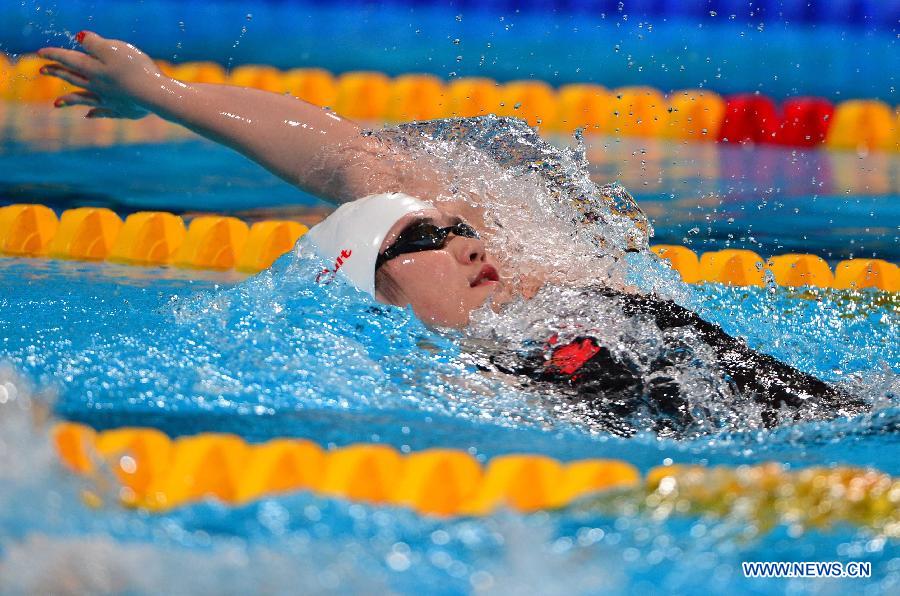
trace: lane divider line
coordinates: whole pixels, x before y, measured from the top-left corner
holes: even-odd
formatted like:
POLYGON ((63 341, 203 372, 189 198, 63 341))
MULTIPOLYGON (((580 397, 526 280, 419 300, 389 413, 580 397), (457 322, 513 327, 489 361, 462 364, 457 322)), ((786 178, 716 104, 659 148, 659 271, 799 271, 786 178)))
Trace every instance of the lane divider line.
MULTIPOLYGON (((255 273, 267 268, 279 257, 289 251, 308 229, 305 225, 289 220, 259 221, 250 226, 236 217, 209 215, 193 217, 187 226, 180 216, 164 212, 140 212, 129 215, 124 222, 113 212, 104 208, 82 207, 64 211, 59 219, 51 208, 38 204, 15 204, 0 208, 0 255, 88 260, 105 260, 136 265, 170 265, 187 268, 226 270, 236 269, 246 273, 255 273)), ((823 258, 809 254, 784 254, 765 259, 751 250, 729 249, 706 252, 699 256, 688 247, 673 245, 654 245, 651 250, 678 272, 686 283, 708 282, 742 286, 763 286, 769 271, 778 285, 796 287, 804 286, 848 290, 873 288, 889 292, 900 292, 900 269, 896 264, 877 259, 857 259, 840 261, 833 272, 823 258)))
POLYGON ((52 440, 66 468, 88 476, 104 468, 111 470, 121 486, 117 495, 123 504, 161 512, 211 496, 237 506, 272 494, 307 489, 322 495, 372 503, 405 506, 431 515, 482 515, 506 504, 522 512, 561 507, 584 495, 612 488, 637 486, 640 477, 635 466, 618 460, 586 460, 564 464, 547 456, 522 454, 494 457, 484 468, 474 457, 464 450, 432 449, 404 455, 388 445, 357 444, 326 451, 313 442, 300 439, 276 439, 260 444, 249 444, 233 434, 206 433, 172 439, 154 428, 122 428, 98 433, 86 425, 65 422, 55 425, 52 440))
POLYGON ((900 480, 875 470, 846 467, 814 467, 792 472, 779 463, 739 466, 668 465, 653 468, 643 477, 630 462, 611 459, 585 459, 566 463, 541 454, 515 454, 496 456, 483 465, 465 450, 436 448, 404 454, 384 444, 357 444, 326 450, 310 440, 279 438, 253 445, 232 434, 206 433, 172 439, 157 429, 130 427, 98 432, 85 425, 62 421, 53 427, 52 441, 65 468, 92 479, 99 490, 85 493, 85 503, 101 507, 104 494, 113 494, 121 504, 159 513, 207 499, 215 499, 232 506, 241 506, 263 498, 299 491, 375 505, 406 507, 426 516, 484 516, 505 508, 525 513, 571 507, 613 515, 631 515, 644 510, 655 519, 676 515, 746 518, 761 534, 779 524, 826 529, 845 522, 893 538, 900 537, 900 480))
MULTIPOLYGON (((490 114, 519 117, 549 133, 569 133, 581 127, 586 133, 736 143, 762 143, 793 147, 814 147, 822 145, 835 149, 863 151, 900 151, 900 108, 875 99, 849 99, 836 104, 819 97, 793 97, 779 104, 771 98, 754 92, 721 97, 713 91, 697 89, 677 90, 668 94, 649 86, 629 86, 613 89, 593 84, 570 84, 555 88, 540 80, 524 80, 502 83, 486 78, 464 78, 446 81, 429 74, 405 74, 392 78, 380 72, 358 71, 335 75, 320 68, 299 68, 283 71, 264 65, 243 65, 228 72, 215 62, 191 62, 175 65, 159 60, 158 65, 167 76, 187 82, 226 83, 293 95, 317 105, 333 107, 340 115, 366 121, 402 122, 459 116, 466 117, 490 114)), ((0 52, 0 75, 0 99, 25 102, 48 102, 75 89, 58 78, 38 75, 39 69, 49 62, 35 55, 23 55, 14 61, 0 52)))

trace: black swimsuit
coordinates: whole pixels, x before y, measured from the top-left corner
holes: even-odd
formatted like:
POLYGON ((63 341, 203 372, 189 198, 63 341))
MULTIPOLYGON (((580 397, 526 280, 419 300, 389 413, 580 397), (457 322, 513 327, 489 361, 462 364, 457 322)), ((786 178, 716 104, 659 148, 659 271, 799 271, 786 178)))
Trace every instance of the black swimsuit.
POLYGON ((694 423, 700 413, 689 402, 689 392, 672 377, 670 370, 694 358, 694 350, 671 331, 687 328, 715 354, 715 361, 735 394, 756 403, 763 426, 772 427, 783 421, 834 417, 861 413, 869 408, 864 401, 772 357, 754 350, 690 310, 656 296, 627 294, 600 287, 591 291, 616 302, 625 317, 641 316, 653 320, 664 337, 664 349, 643 367, 601 345, 595 337, 582 336, 561 345, 554 335, 539 348, 525 353, 490 355, 489 360, 492 368, 529 379, 533 383, 549 383, 558 388, 582 412, 607 431, 628 436, 647 426, 643 423, 636 424, 635 414, 649 414, 650 429, 661 435, 680 435, 694 423))

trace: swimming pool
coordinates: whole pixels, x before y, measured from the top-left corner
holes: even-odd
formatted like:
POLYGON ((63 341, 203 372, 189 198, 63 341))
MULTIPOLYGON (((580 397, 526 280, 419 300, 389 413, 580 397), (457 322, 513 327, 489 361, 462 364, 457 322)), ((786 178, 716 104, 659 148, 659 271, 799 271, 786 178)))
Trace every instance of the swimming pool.
MULTIPOLYGON (((816 422, 770 431, 729 426, 677 441, 644 434, 628 439, 590 430, 542 405, 533 395, 477 375, 461 356, 461 337, 430 331, 405 310, 380 308, 337 285, 322 293, 298 272, 305 257, 289 254, 261 275, 40 259, 0 258, 2 362, 0 532, 4 536, 0 571, 5 591, 81 590, 131 592, 220 590, 399 592, 578 592, 661 590, 691 593, 713 590, 817 592, 865 586, 874 593, 891 593, 900 579, 895 525, 873 526, 872 515, 839 515, 845 494, 829 492, 817 518, 802 515, 802 481, 791 475, 821 465, 870 467, 896 477, 900 472, 897 448, 898 297, 887 293, 800 292, 777 287, 677 286, 705 316, 804 370, 887 401, 874 414, 848 421, 816 422), (761 506, 735 490, 736 472, 702 481, 707 494, 668 502, 659 491, 582 501, 561 510, 443 518, 420 515, 405 507, 371 505, 303 490, 235 506, 209 500, 155 512, 123 507, 110 471, 86 480, 61 468, 51 446, 45 403, 54 417, 86 423, 100 431, 125 426, 156 427, 174 438, 204 432, 233 433, 253 445, 282 437, 306 438, 335 451, 358 442, 389 445, 405 457, 430 448, 462 449, 483 464, 506 453, 540 454, 565 462, 586 458, 623 459, 644 475, 660 465, 742 466, 774 461, 783 465, 783 492, 761 506), (742 576, 742 561, 871 561, 872 579, 749 579, 742 576)), ((854 255, 896 259, 896 157, 815 152, 768 148, 702 146, 600 137, 587 140, 595 178, 620 178, 653 218, 659 239, 703 250, 732 246, 773 254, 801 248, 834 262, 854 255)), ((301 200, 290 188, 230 152, 193 138, 162 143, 47 149, 43 132, 6 142, 0 166, 9 196, 34 198, 59 210, 78 205, 108 206, 123 215, 141 209, 229 213, 251 220, 276 216, 315 220, 325 206, 315 199, 301 200), (97 174, 88 180, 77 174, 88 167, 97 174), (266 211, 254 208, 265 195, 266 211), (26 165, 42 162, 42 173, 26 165)), ((632 273, 664 285, 676 283, 638 257, 631 264, 632 273)), ((896 502, 891 496, 874 519, 896 524, 896 502)))
MULTIPOLYGON (((0 593, 511 593, 896 592, 900 581, 900 432, 900 291, 900 275, 900 160, 895 92, 897 2, 780 0, 540 0, 337 2, 248 0, 211 3, 168 0, 39 2, 23 0, 0 25, 0 593), (569 406, 562 389, 481 371, 499 347, 520 349, 587 325, 603 344, 651 355, 661 339, 640 317, 621 318, 595 297, 552 284, 532 300, 513 302, 501 313, 478 311, 467 333, 430 330, 405 309, 381 306, 339 281, 322 287, 310 275, 323 266, 297 235, 332 210, 234 153, 153 117, 135 121, 85 120, 77 110, 53 110, 60 81, 35 75, 42 60, 26 54, 45 44, 75 47, 74 33, 84 26, 137 43, 178 79, 239 84, 294 95, 354 118, 391 122, 493 113, 524 118, 566 152, 539 150, 540 159, 505 170, 469 151, 401 134, 418 157, 438 156, 455 187, 491 198, 507 265, 518 274, 536 265, 609 274, 687 306, 758 348, 861 397, 873 412, 850 419, 819 420, 823 403, 810 403, 810 419, 769 430, 752 402, 729 399, 722 376, 700 350, 679 372, 692 422, 658 437, 652 413, 638 412, 638 434, 622 437, 569 406), (619 181, 633 193, 656 229, 652 243, 674 270, 646 251, 608 261, 604 246, 585 249, 585 225, 534 181, 538 171, 567 180, 619 181), (745 562, 860 562, 871 577, 765 579, 748 577, 745 562), (54 256, 21 257, 52 236, 54 256), (583 145, 571 132, 586 127, 583 145)), ((530 143, 518 125, 487 118, 473 126, 485 141, 530 143)), ((600 230, 613 246, 625 237, 616 223, 600 230)))

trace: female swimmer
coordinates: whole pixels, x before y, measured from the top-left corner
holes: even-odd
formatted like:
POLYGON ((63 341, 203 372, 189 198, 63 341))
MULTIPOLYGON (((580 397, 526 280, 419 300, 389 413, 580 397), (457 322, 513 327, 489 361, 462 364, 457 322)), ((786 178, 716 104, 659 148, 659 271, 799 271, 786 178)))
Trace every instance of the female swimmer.
MULTIPOLYGON (((507 283, 502 265, 485 249, 484 213, 463 199, 432 204, 413 197, 451 196, 437 169, 400 151, 385 151, 386 139, 365 134, 356 124, 329 111, 288 96, 225 85, 180 82, 165 76, 148 56, 127 43, 82 31, 76 38, 86 52, 46 47, 38 54, 55 62, 42 68, 42 74, 57 77, 84 89, 58 98, 55 106, 88 106, 87 118, 140 118, 152 112, 235 149, 296 186, 343 205, 306 235, 330 266, 318 273, 320 282, 340 274, 382 303, 411 307, 420 319, 435 326, 465 327, 473 311, 487 304, 497 309, 520 294, 529 299, 535 292, 507 283)), ((757 404, 763 424, 771 426, 785 420, 852 415, 867 409, 863 402, 766 354, 759 353, 689 310, 655 296, 631 294, 604 286, 583 290, 614 306, 622 320, 640 316, 655 323, 663 338, 663 347, 650 362, 636 363, 587 334, 561 343, 556 336, 539 338, 530 349, 496 352, 477 361, 479 367, 558 387, 605 429, 626 435, 635 433, 634 412, 650 412, 654 431, 669 435, 689 426, 699 412, 688 401, 690 390, 677 383, 674 372, 695 357, 696 344, 708 350, 734 392, 757 404), (685 333, 696 341, 685 343, 685 333)), ((627 194, 618 193, 622 211, 631 216, 637 209, 627 194)))
MULTIPOLYGON (((495 351, 475 362, 483 370, 497 371, 529 379, 532 385, 553 384, 603 429, 627 436, 636 432, 635 414, 642 412, 658 434, 679 434, 703 415, 689 404, 689 389, 676 382, 673 373, 696 357, 696 344, 709 348, 735 394, 755 402, 762 424, 770 428, 784 421, 850 415, 864 411, 867 405, 848 394, 750 347, 692 312, 668 300, 596 286, 582 290, 595 298, 613 304, 620 318, 644 317, 662 331, 664 344, 646 367, 612 350, 591 336, 580 336, 562 344, 556 336, 542 338, 529 349, 495 351)), ((329 266, 323 273, 344 275, 352 284, 384 303, 411 307, 421 319, 445 326, 464 326, 472 312, 496 295, 500 280, 500 266, 487 250, 477 230, 457 216, 451 216, 428 203, 401 193, 388 193, 368 196, 343 205, 306 234, 329 266)))

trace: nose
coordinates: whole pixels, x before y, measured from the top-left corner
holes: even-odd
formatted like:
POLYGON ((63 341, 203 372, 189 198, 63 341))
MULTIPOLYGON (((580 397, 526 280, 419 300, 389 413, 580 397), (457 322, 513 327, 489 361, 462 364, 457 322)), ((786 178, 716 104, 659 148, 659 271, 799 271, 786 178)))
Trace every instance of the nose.
POLYGON ((465 265, 482 262, 486 259, 486 251, 483 241, 479 238, 472 238, 457 236, 453 235, 447 246, 455 257, 460 263, 465 265))

